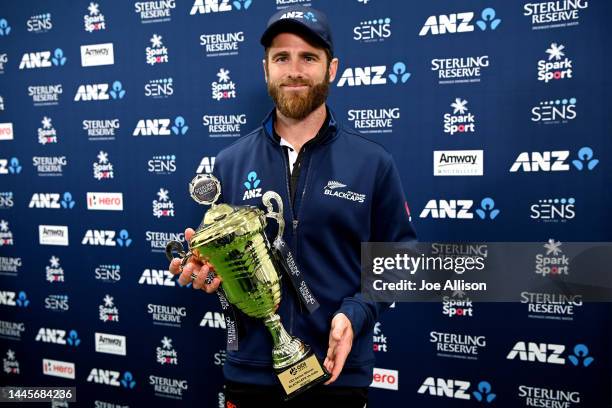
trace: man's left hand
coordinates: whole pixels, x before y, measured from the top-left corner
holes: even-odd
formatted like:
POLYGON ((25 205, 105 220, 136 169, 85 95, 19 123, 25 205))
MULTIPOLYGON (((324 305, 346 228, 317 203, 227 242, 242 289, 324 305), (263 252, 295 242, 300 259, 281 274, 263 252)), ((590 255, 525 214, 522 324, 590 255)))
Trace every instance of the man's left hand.
POLYGON ((353 331, 351 322, 343 313, 339 313, 332 319, 329 340, 329 345, 326 358, 323 365, 333 375, 324 385, 332 384, 339 376, 343 368, 348 355, 351 351, 353 338, 353 331))

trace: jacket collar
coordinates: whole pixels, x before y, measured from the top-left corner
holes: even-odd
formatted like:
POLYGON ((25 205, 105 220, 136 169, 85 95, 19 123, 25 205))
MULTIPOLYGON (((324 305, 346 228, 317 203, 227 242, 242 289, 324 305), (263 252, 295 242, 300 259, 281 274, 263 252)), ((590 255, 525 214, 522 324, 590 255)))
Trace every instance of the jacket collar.
MULTIPOLYGON (((319 141, 320 144, 325 144, 331 141, 336 137, 340 127, 331 108, 327 104, 326 106, 329 118, 329 120, 327 124, 327 128, 324 132, 319 141)), ((275 110, 277 108, 273 108, 268 114, 265 118, 262 123, 262 127, 264 131, 266 138, 275 144, 279 144, 279 142, 276 138, 274 130, 275 110)))

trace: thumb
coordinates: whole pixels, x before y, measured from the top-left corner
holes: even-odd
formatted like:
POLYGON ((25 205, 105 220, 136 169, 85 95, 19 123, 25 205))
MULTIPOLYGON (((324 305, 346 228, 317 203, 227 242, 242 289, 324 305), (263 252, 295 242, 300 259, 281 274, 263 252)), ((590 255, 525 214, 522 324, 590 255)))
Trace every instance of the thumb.
POLYGON ((189 242, 195 233, 195 229, 194 231, 192 228, 187 228, 185 231, 185 239, 189 242))
POLYGON ((332 338, 337 341, 340 341, 346 329, 346 323, 341 319, 335 319, 333 324, 332 327, 332 338))

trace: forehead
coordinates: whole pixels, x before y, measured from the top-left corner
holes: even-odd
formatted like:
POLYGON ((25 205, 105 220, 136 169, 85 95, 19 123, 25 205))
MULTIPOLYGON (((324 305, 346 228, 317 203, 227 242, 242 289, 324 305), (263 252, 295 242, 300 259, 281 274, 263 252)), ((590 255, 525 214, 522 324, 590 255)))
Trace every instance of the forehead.
POLYGON ((273 38, 269 48, 270 52, 289 51, 296 51, 301 52, 306 51, 317 54, 325 54, 324 49, 314 45, 301 36, 293 33, 280 33, 273 38))

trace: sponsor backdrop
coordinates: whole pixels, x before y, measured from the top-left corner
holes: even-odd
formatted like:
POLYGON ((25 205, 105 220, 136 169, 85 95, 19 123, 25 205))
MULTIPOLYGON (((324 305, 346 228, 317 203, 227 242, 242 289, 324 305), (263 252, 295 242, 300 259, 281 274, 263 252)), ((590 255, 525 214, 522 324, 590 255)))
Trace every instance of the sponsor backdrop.
MULTIPOLYGON (((210 0, 100 1, 90 2, 4 1, 0 7, 0 334, 1 384, 77 386, 78 407, 223 406, 224 320, 216 297, 180 287, 170 275, 162 249, 169 239, 183 239, 183 226, 197 226, 205 210, 188 197, 187 184, 194 174, 211 172, 217 152, 254 128, 272 106, 264 87, 259 36, 272 13, 291 4, 311 5, 329 13, 341 66, 329 100, 339 120, 391 150, 400 169, 414 225, 422 241, 542 241, 542 255, 535 259, 532 274, 572 274, 564 265, 563 241, 611 241, 610 186, 609 54, 604 51, 611 15, 610 2, 589 0, 537 1, 405 2, 385 0, 210 0)), ((373 329, 378 365, 373 377, 370 406, 610 407, 610 305, 583 304, 580 294, 522 292, 513 304, 475 304, 461 292, 428 304, 395 304, 373 329)), ((446 247, 446 253, 486 252, 486 246, 446 247)), ((245 173, 245 192, 258 175, 245 173)))

